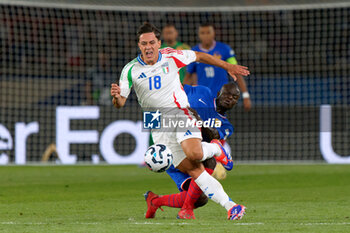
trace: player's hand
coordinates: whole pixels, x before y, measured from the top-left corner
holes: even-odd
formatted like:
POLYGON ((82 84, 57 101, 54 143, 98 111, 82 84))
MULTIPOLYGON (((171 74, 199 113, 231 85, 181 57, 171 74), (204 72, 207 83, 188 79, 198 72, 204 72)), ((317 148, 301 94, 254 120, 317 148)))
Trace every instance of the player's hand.
POLYGON ((119 97, 120 99, 120 94, 121 90, 119 86, 117 85, 119 84, 113 83, 111 85, 111 96, 112 96, 118 99, 119 97))
POLYGON ((227 72, 232 76, 235 81, 237 80, 237 79, 236 75, 240 75, 245 76, 249 75, 250 73, 248 69, 248 67, 237 65, 229 64, 228 69, 227 67, 227 72))
POLYGON ((244 98, 243 101, 244 110, 247 112, 249 112, 251 109, 251 102, 250 98, 244 98))

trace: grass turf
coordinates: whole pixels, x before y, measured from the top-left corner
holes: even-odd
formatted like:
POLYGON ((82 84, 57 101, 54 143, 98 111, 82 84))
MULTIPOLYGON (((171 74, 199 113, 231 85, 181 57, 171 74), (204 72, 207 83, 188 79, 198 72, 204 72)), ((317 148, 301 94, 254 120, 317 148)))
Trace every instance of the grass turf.
POLYGON ((165 173, 161 174, 153 173, 146 169, 132 166, 20 166, 0 167, 0 232, 182 232, 336 232, 350 232, 350 165, 237 165, 234 170, 228 173, 228 177, 221 182, 232 199, 239 203, 247 206, 247 215, 240 221, 226 221, 226 211, 216 203, 210 202, 205 206, 195 210, 196 220, 180 220, 176 219, 178 209, 166 208, 164 212, 158 211, 155 219, 144 219, 146 204, 143 197, 144 191, 151 190, 159 194, 177 193, 176 186, 165 173))

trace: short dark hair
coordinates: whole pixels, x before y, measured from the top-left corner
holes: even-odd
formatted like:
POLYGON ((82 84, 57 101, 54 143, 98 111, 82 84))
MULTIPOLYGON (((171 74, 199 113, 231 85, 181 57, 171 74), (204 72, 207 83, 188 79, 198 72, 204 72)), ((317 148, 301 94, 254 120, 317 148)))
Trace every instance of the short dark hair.
POLYGON ((201 23, 199 27, 213 27, 211 28, 215 29, 215 27, 213 23, 207 22, 203 22, 205 23, 201 23))
POLYGON ((236 93, 236 95, 240 95, 240 90, 238 86, 235 82, 229 82, 225 84, 224 84, 220 90, 219 92, 220 94, 218 95, 221 95, 224 89, 225 88, 230 89, 234 89, 236 93))
POLYGON ((143 25, 140 26, 137 32, 137 40, 139 41, 141 35, 145 33, 151 33, 153 32, 158 40, 160 40, 161 34, 159 29, 157 28, 152 24, 148 22, 144 22, 143 25))

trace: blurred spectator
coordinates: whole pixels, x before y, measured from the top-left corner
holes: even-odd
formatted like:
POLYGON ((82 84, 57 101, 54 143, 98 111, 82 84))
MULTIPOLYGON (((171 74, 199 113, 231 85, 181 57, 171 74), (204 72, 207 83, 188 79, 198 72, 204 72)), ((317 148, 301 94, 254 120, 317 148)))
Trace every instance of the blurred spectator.
POLYGON ((98 63, 97 67, 90 68, 87 73, 87 81, 85 89, 86 93, 86 105, 112 105, 111 97, 109 93, 110 91, 110 84, 116 81, 117 75, 112 72, 111 66, 109 60, 109 56, 103 52, 98 52, 98 63))
MULTIPOLYGON (((178 36, 178 32, 174 24, 168 24, 163 27, 162 32, 163 44, 162 42, 161 48, 170 47, 177 50, 185 50, 190 49, 190 46, 184 43, 177 41, 178 36)), ((181 84, 183 82, 186 72, 186 68, 182 68, 179 72, 181 84)))

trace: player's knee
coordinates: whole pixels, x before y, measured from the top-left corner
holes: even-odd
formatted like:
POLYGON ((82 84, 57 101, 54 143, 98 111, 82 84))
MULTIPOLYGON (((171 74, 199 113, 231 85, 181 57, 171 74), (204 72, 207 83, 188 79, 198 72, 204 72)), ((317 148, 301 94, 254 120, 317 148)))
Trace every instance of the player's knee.
POLYGON ((198 208, 203 206, 207 204, 208 202, 208 197, 202 193, 201 195, 194 205, 195 208, 198 208))
POLYGON ((197 179, 205 170, 203 165, 200 163, 193 162, 194 164, 194 166, 190 169, 187 171, 187 174, 191 176, 193 179, 197 179))
POLYGON ((205 171, 203 164, 197 161, 193 161, 188 158, 185 158, 177 167, 180 171, 189 175, 193 178, 196 179, 205 171))
POLYGON ((180 143, 183 149, 183 150, 189 160, 194 161, 198 161, 202 160, 203 156, 202 146, 201 144, 201 140, 197 138, 189 138, 191 139, 187 139, 180 143))
POLYGON ((202 160, 203 156, 203 154, 202 150, 190 150, 187 155, 190 160, 194 161, 198 161, 202 160))

